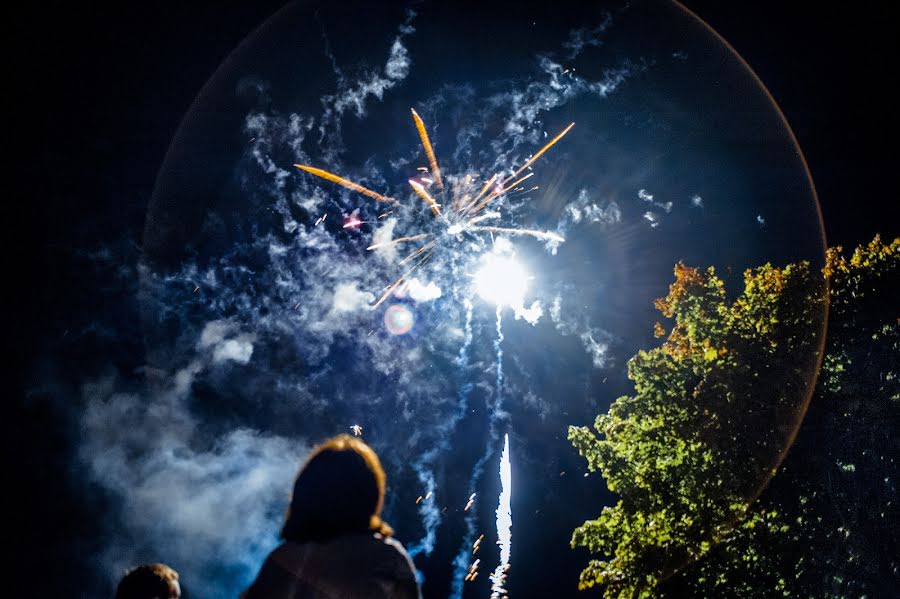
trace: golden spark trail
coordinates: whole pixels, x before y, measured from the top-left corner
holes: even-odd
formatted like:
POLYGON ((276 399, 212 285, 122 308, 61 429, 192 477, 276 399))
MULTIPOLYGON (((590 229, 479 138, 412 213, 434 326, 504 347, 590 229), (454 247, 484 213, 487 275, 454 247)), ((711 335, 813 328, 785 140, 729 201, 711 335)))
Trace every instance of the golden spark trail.
POLYGON ((470 200, 470 194, 467 193, 463 194, 461 190, 468 190, 472 182, 472 174, 467 174, 461 184, 458 180, 454 186, 452 197, 453 195, 453 200, 451 204, 451 210, 457 212, 459 211, 461 205, 463 205, 470 200))
POLYGON ((575 124, 573 121, 560 133, 551 140, 529 159, 512 175, 503 181, 504 184, 511 179, 519 175, 524 170, 532 164, 544 153, 555 144, 564 136, 568 133, 575 124))
POLYGON ((470 194, 466 194, 460 197, 457 194, 451 204, 451 210, 456 212, 460 212, 460 206, 466 204, 470 199, 470 194))
POLYGON ((383 247, 385 247, 405 242, 413 241, 432 236, 428 233, 421 233, 423 234, 412 235, 414 236, 403 237, 397 238, 386 242, 374 244, 366 248, 369 251, 377 249, 383 247))
POLYGON ((500 193, 505 193, 535 174, 532 172, 522 177, 513 183, 503 189, 500 193))
POLYGON ((497 178, 495 173, 486 183, 481 190, 478 195, 473 198, 471 202, 464 208, 460 212, 465 212, 469 210, 488 190, 497 178))
POLYGON ((508 191, 512 189, 517 185, 535 174, 532 172, 522 177, 513 183, 500 190, 492 192, 486 199, 482 201, 480 205, 472 211, 472 215, 483 209, 490 201, 504 194, 508 191))
POLYGON ((442 216, 439 206, 435 200, 430 195, 424 187, 419 182, 412 180, 408 180, 409 183, 413 189, 430 207, 434 215, 438 217, 442 216))
POLYGON ((426 251, 430 249, 436 244, 433 240, 424 246, 414 251, 407 256, 398 263, 398 266, 402 266, 419 255, 426 251))
POLYGON ((431 253, 427 254, 418 262, 397 279, 394 283, 390 285, 379 299, 371 308, 373 310, 383 303, 395 290, 399 285, 411 275, 414 271, 427 262, 431 258, 431 253))
POLYGON ((443 184, 435 155, 423 121, 415 110, 411 109, 412 115, 430 165, 432 173, 435 179, 435 183, 439 189, 443 190, 443 184))
POLYGON ((314 175, 338 184, 372 198, 380 202, 394 203, 397 201, 392 198, 389 198, 367 188, 352 182, 337 175, 321 169, 299 164, 294 164, 295 167, 314 175))

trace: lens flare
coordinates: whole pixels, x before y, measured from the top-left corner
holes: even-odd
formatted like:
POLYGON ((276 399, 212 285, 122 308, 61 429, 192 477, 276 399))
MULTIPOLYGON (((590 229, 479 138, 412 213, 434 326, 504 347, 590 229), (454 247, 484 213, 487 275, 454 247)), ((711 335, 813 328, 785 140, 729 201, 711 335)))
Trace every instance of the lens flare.
POLYGON ((387 308, 384 314, 384 324, 389 333, 396 336, 404 335, 412 329, 415 320, 413 312, 409 308, 402 304, 393 304, 387 308))

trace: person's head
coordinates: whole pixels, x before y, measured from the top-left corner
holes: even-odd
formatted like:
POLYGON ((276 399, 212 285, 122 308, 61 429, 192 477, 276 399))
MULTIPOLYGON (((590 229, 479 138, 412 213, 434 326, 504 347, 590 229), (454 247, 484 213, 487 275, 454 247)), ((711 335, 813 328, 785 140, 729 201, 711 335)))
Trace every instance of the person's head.
POLYGON ((177 572, 163 563, 155 563, 142 565, 129 570, 120 582, 116 592, 115 599, 179 599, 181 595, 177 572))
POLYGON ((386 477, 378 457, 372 449, 358 438, 343 434, 332 438, 315 448, 297 476, 290 505, 281 535, 284 540, 296 542, 316 541, 321 542, 343 534, 372 531, 389 536, 394 532, 380 517, 385 491, 386 477))

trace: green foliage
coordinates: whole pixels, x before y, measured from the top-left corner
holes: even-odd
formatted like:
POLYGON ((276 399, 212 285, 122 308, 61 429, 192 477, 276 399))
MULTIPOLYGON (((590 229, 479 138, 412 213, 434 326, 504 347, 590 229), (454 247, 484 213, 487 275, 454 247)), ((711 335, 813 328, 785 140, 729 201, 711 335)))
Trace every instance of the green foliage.
POLYGON ((856 250, 848 261, 838 247, 828 251, 825 273, 830 282, 831 309, 828 342, 816 392, 798 437, 779 472, 746 519, 704 560, 665 583, 659 591, 675 596, 815 596, 819 597, 892 596, 900 586, 900 535, 896 471, 900 453, 896 435, 900 427, 900 259, 900 238, 886 245, 878 238, 856 250), (751 526, 763 519, 768 526, 751 526))
MULTIPOLYGON (((777 268, 768 264, 745 272, 743 292, 731 302, 715 272, 677 265, 668 296, 657 301, 657 308, 674 323, 661 347, 637 353, 627 367, 636 392, 615 401, 607 414, 599 415, 593 427, 570 427, 569 438, 592 470, 599 470, 620 501, 574 531, 571 546, 587 548, 595 557, 582 572, 579 588, 601 586, 606 597, 642 597, 665 591, 703 595, 788 595, 810 587, 797 584, 812 579, 845 553, 833 549, 817 566, 785 558, 809 540, 809 529, 819 525, 827 490, 821 488, 821 477, 803 487, 781 474, 751 510, 747 503, 758 495, 780 461, 802 417, 821 348, 826 278, 831 283, 832 331, 812 415, 817 418, 819 403, 846 415, 840 421, 823 415, 822 428, 799 437, 811 454, 824 444, 835 449, 835 454, 822 456, 830 476, 864 480, 857 448, 871 442, 871 430, 858 430, 881 417, 881 428, 897 425, 897 308, 886 308, 883 287, 898 281, 898 240, 886 246, 877 239, 845 261, 839 248, 829 250, 824 278, 804 263, 777 268), (674 572, 708 554, 709 558, 672 578, 674 572), (785 480, 784 501, 769 498, 785 480), (872 371, 859 376, 860 366, 872 371)), ((821 538, 820 551, 840 546, 839 532, 821 538)), ((872 463, 866 474, 882 479, 889 465, 872 463)), ((805 476, 804 462, 793 468, 789 458, 785 470, 805 476)), ((897 446, 889 434, 875 442, 897 446)))

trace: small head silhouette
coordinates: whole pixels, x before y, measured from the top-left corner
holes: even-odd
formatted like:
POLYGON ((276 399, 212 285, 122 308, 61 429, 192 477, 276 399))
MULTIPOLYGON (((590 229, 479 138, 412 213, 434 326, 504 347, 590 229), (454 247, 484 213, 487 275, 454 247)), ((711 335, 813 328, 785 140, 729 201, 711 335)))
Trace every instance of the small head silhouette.
POLYGON ((119 584, 116 592, 115 599, 179 599, 181 595, 178 575, 176 571, 162 563, 140 565, 128 571, 119 584))

